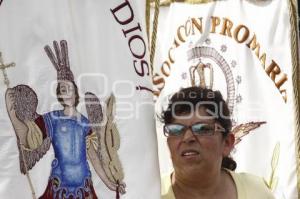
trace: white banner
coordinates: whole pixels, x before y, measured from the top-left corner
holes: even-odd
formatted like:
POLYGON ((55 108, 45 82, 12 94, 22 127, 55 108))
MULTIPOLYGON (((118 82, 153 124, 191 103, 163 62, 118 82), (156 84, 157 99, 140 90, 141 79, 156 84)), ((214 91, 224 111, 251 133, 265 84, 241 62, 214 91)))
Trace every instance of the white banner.
MULTIPOLYGON (((119 184, 119 191, 125 187, 126 193, 119 197, 126 199, 151 199, 160 197, 160 179, 159 175, 156 137, 155 133, 153 96, 151 92, 152 87, 148 61, 149 57, 145 27, 145 2, 121 0, 111 1, 84 1, 52 0, 43 1, 33 0, 22 1, 14 0, 4 0, 0 7, 0 46, 1 58, 0 91, 0 198, 16 199, 21 198, 30 199, 34 190, 37 198, 41 197, 45 191, 48 183, 55 178, 49 192, 58 198, 64 196, 85 198, 78 190, 90 196, 91 190, 86 187, 86 181, 80 181, 81 185, 73 185, 82 175, 89 176, 90 171, 92 184, 98 198, 108 199, 116 198, 116 192, 111 190, 103 183, 95 170, 102 165, 104 171, 98 171, 108 178, 107 183, 119 184), (63 108, 57 98, 57 77, 61 80, 74 80, 78 88, 79 100, 77 110, 83 121, 90 120, 93 116, 97 119, 102 114, 109 119, 98 133, 97 128, 91 128, 87 135, 87 144, 77 141, 83 137, 72 137, 75 131, 68 131, 68 127, 61 126, 61 131, 69 133, 69 140, 61 144, 60 130, 50 128, 54 121, 47 121, 48 113, 66 114, 61 112, 63 108), (10 102, 11 109, 17 109, 16 115, 27 127, 27 131, 20 136, 27 135, 23 152, 18 150, 16 135, 5 105, 10 102), (99 104, 86 111, 86 103, 84 99, 86 92, 92 92, 97 96, 103 109, 99 111, 99 104), (51 148, 35 160, 31 152, 39 151, 42 142, 47 150, 46 138, 50 138, 51 148), (7 74, 12 89, 13 97, 5 101, 6 87, 2 72, 7 74), (23 157, 28 168, 24 168, 25 173, 29 170, 32 189, 26 175, 21 174, 19 160, 23 161, 23 157), (94 147, 96 160, 86 162, 85 149, 90 156, 90 147, 94 147), (27 108, 32 107, 36 113, 31 119, 22 118, 19 114, 28 114, 27 108), (29 132, 33 134, 33 144, 29 144, 29 132), (81 145, 79 149, 84 155, 77 157, 77 147, 81 145), (43 137, 34 137, 36 132, 41 132, 43 137), (47 44, 49 48, 48 57, 44 49, 47 44), (56 49, 61 50, 62 58, 58 56, 56 49), (70 158, 73 162, 71 167, 67 164, 70 158), (68 60, 70 64, 70 70, 66 67, 68 60), (88 111, 97 113, 89 116, 88 111), (52 41, 58 41, 56 48, 52 41), (21 84, 26 86, 14 87, 21 84), (37 131, 30 131, 33 127, 37 131), (14 66, 8 64, 14 62, 14 66), (82 174, 83 170, 88 173, 82 174), (66 51, 69 59, 66 58, 66 51)), ((59 93, 64 89, 59 87, 59 93)), ((59 115, 59 122, 63 121, 59 115)))
MULTIPOLYGON (((232 113, 232 117, 237 141, 232 155, 237 162, 237 172, 249 172, 264 178, 266 183, 275 194, 278 199, 298 199, 297 187, 296 154, 294 120, 294 108, 292 78, 291 46, 290 33, 291 29, 288 2, 284 0, 256 1, 244 1, 228 0, 199 4, 172 3, 169 7, 162 7, 160 11, 154 74, 154 87, 157 97, 156 112, 160 112, 162 107, 166 106, 168 96, 183 87, 187 87, 191 85, 190 67, 201 64, 204 77, 200 80, 196 74, 196 84, 204 83, 216 90, 220 90, 227 101, 232 113)), ((161 166, 161 172, 165 173, 172 169, 165 138, 162 131, 162 126, 158 122, 158 130, 159 150, 161 166)))

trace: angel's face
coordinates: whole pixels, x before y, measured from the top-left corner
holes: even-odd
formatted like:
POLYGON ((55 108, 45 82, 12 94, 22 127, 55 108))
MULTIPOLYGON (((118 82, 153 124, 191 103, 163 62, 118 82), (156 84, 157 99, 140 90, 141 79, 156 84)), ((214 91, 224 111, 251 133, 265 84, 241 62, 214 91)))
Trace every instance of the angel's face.
POLYGON ((63 105, 64 106, 68 106, 73 107, 71 106, 76 106, 76 90, 75 86, 73 82, 65 81, 59 83, 58 88, 59 89, 58 96, 59 99, 63 105))

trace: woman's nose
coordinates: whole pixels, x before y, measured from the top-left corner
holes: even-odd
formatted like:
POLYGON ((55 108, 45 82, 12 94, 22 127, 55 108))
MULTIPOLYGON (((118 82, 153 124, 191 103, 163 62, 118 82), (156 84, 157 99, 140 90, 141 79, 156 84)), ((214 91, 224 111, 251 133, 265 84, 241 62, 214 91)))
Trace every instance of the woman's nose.
POLYGON ((183 136, 182 140, 185 142, 192 142, 196 140, 195 136, 189 127, 184 133, 183 136))

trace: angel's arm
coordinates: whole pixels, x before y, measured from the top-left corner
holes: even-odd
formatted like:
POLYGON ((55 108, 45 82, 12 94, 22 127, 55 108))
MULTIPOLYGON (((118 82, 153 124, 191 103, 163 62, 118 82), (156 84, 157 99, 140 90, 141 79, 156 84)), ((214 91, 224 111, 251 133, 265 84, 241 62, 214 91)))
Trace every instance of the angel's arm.
POLYGON ((117 186, 116 184, 111 182, 108 178, 102 166, 102 164, 93 145, 91 144, 88 149, 87 151, 89 159, 93 166, 97 174, 108 188, 114 191, 116 190, 117 186))

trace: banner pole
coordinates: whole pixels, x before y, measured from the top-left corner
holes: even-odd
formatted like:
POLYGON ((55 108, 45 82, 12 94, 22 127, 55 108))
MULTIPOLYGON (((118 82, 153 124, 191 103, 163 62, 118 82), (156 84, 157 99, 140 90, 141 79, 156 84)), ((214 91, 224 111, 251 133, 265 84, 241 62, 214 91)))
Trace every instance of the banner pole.
MULTIPOLYGON (((21 143, 19 149, 21 153, 21 158, 24 163, 25 170, 25 174, 27 178, 32 194, 32 198, 35 199, 36 199, 35 191, 31 180, 30 173, 29 175, 27 164, 25 159, 23 147, 24 147, 21 143)), ((10 85, 10 82, 7 75, 6 70, 6 69, 10 67, 14 67, 16 63, 4 64, 2 56, 2 54, 0 51, 0 70, 2 70, 2 73, 4 77, 4 83, 8 89, 9 87, 10 89, 9 83, 10 85)))

